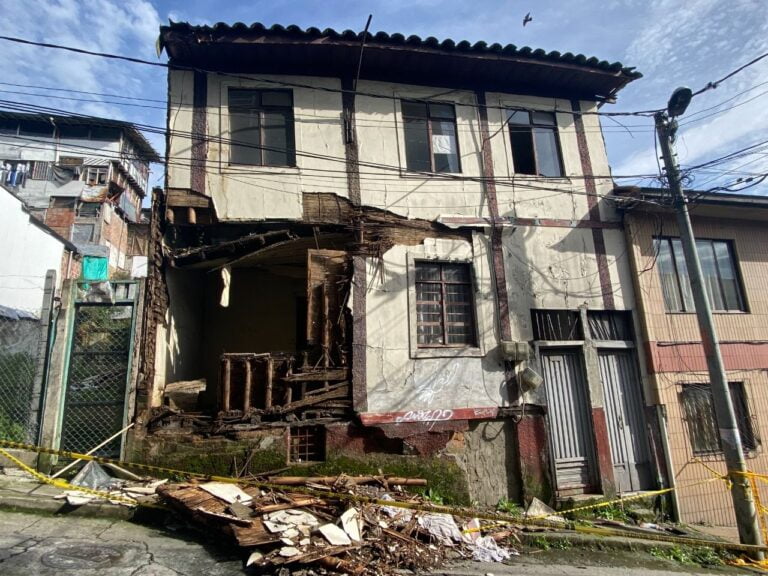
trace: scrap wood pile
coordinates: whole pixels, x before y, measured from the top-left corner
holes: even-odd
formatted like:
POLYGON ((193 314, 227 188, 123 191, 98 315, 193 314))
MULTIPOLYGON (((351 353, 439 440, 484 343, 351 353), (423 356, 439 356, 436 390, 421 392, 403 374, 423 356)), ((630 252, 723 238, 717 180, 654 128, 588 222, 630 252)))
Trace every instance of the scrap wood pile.
POLYGON ((450 514, 429 512, 421 497, 404 492, 396 481, 406 484, 426 483, 420 480, 369 476, 356 478, 342 475, 338 477, 302 478, 301 488, 297 478, 272 478, 272 483, 282 485, 280 490, 217 482, 175 484, 160 486, 157 492, 163 500, 208 528, 217 530, 248 551, 247 565, 265 571, 307 568, 317 573, 374 574, 390 574, 399 569, 426 570, 437 567, 448 559, 472 558, 485 561, 501 561, 517 554, 516 550, 500 546, 496 540, 515 538, 515 531, 508 526, 494 534, 485 535, 477 518, 463 525, 450 514))

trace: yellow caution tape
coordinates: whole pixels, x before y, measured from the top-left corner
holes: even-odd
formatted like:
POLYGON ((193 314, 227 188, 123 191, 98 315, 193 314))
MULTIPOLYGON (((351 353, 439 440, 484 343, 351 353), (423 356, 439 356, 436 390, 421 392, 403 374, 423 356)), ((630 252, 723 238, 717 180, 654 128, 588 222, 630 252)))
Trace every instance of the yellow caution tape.
POLYGON ((40 473, 28 466, 23 462, 5 450, 0 449, 0 455, 13 462, 20 468, 33 476, 43 483, 67 490, 73 490, 112 501, 121 502, 135 507, 139 502, 133 499, 85 487, 74 485, 60 479, 54 479, 40 473))
MULTIPOLYGON (((566 526, 559 522, 547 521, 548 517, 557 516, 590 509, 594 509, 632 500, 646 498, 724 479, 722 475, 680 486, 648 492, 614 500, 596 503, 562 511, 523 518, 508 514, 481 511, 454 506, 437 505, 382 499, 355 494, 326 491, 314 488, 199 473, 73 452, 53 449, 0 439, 0 446, 75 459, 109 464, 170 475, 292 492, 359 503, 433 513, 446 514, 466 518, 476 518, 501 524, 529 525, 563 529, 571 528, 579 532, 638 539, 696 545, 754 553, 768 551, 768 546, 758 546, 643 533, 636 533, 602 527, 566 526)), ((0 453, 13 461, 45 483, 93 494, 113 500, 120 500, 108 494, 85 488, 71 485, 60 479, 52 479, 30 468, 1 448, 0 453)), ((145 505, 134 500, 129 500, 132 504, 145 505)))

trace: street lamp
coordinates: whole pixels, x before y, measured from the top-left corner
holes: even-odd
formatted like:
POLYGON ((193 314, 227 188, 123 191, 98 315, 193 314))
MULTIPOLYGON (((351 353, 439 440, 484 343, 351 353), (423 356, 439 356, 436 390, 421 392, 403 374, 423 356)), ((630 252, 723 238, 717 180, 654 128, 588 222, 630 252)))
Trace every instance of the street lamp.
MULTIPOLYGON (((673 146, 677 127, 676 117, 685 112, 693 96, 692 91, 685 86, 676 89, 670 97, 666 111, 661 110, 655 113, 655 124, 676 215, 678 229, 688 271, 704 352, 706 358, 717 425, 729 479, 732 484, 731 494, 741 543, 762 546, 762 540, 758 523, 758 513, 746 475, 747 471, 742 445, 710 305, 703 279, 703 275, 688 211, 687 201, 681 186, 681 176, 673 146)), ((756 559, 762 559, 762 552, 754 552, 756 559)))

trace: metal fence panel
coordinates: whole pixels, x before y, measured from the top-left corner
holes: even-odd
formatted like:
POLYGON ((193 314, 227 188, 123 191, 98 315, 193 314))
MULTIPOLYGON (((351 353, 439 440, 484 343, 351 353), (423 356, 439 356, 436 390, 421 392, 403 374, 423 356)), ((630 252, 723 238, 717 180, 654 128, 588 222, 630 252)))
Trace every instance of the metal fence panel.
MULTIPOLYGON (((61 447, 65 450, 79 452, 90 450, 123 428, 126 389, 130 365, 130 356, 132 341, 133 305, 128 303, 115 305, 84 303, 76 303, 74 327, 72 337, 62 431, 61 447)), ((122 439, 118 437, 96 453, 104 456, 119 457, 122 439)))
POLYGON ((41 339, 45 336, 41 319, 41 310, 22 310, 0 306, 0 438, 14 441, 36 443, 38 438, 39 424, 37 417, 40 408, 33 405, 39 401, 39 395, 34 394, 36 378, 43 376, 38 373, 44 365, 40 358, 40 354, 45 352, 45 347, 41 345, 41 339))

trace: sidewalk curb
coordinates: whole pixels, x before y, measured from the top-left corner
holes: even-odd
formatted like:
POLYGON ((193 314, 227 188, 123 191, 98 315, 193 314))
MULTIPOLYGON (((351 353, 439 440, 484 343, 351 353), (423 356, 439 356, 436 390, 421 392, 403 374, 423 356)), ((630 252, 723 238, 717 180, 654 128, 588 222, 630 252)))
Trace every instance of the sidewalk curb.
POLYGON ((65 515, 77 517, 100 518, 116 520, 130 520, 136 515, 136 509, 107 503, 89 503, 78 506, 72 506, 64 500, 57 500, 47 496, 32 496, 7 492, 0 490, 0 510, 14 512, 25 512, 49 515, 65 515))
POLYGON ((578 548, 595 549, 602 551, 615 550, 635 552, 649 552, 653 549, 666 548, 670 549, 684 544, 631 537, 609 536, 596 536, 571 532, 524 532, 519 535, 523 546, 538 547, 538 542, 545 541, 553 548, 558 548, 558 544, 566 549, 570 547, 578 548))

